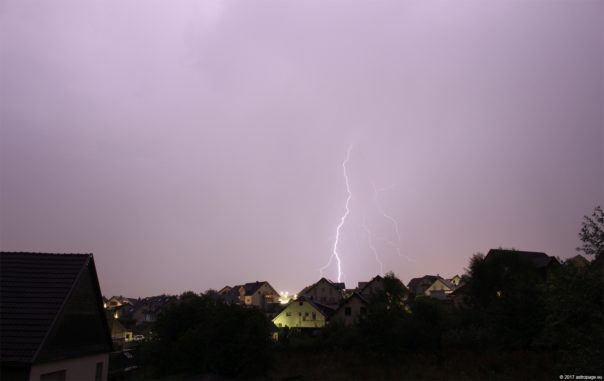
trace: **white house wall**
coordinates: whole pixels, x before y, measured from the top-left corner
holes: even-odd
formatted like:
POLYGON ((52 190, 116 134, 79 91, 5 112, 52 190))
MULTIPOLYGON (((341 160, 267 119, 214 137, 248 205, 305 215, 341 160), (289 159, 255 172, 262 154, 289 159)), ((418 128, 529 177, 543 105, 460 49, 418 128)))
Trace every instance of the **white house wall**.
POLYGON ((106 381, 107 379, 108 373, 109 353, 100 354, 53 362, 32 365, 30 372, 30 381, 39 381, 41 375, 64 370, 66 371, 65 380, 70 381, 95 380, 97 363, 103 362, 102 375, 101 380, 106 381))
POLYGON ((313 305, 306 301, 292 301, 273 321, 277 327, 287 327, 294 328, 292 327, 305 328, 319 328, 325 326, 325 317, 322 312, 315 308, 313 305))

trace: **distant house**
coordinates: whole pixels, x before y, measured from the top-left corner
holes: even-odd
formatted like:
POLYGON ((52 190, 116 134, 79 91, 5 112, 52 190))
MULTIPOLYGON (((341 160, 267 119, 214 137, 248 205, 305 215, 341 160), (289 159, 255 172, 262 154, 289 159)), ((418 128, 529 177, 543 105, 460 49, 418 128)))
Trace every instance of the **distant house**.
POLYGON ((368 282, 359 282, 359 286, 357 288, 356 292, 365 298, 369 298, 384 289, 384 283, 383 285, 384 279, 379 275, 377 275, 368 282))
POLYGON ((279 303, 279 293, 266 281, 261 282, 257 281, 251 283, 247 283, 239 288, 240 299, 244 305, 248 305, 259 307, 263 307, 268 304, 279 303))
POLYGON ((557 259, 542 252, 535 252, 514 250, 498 249, 491 249, 485 257, 485 261, 494 256, 516 254, 521 258, 533 264, 538 274, 543 280, 547 279, 553 268, 554 268, 560 265, 557 259))
POLYGON ((137 299, 122 297, 124 296, 114 296, 107 300, 104 297, 104 306, 107 311, 111 312, 111 315, 117 318, 127 317, 131 317, 131 316, 135 309, 135 305, 136 305, 138 301, 137 299))
MULTIPOLYGON (((355 291, 361 295, 365 300, 370 301, 373 296, 383 291, 385 287, 384 282, 385 282, 384 278, 378 275, 367 282, 359 282, 358 285, 359 285, 355 291)), ((405 285, 401 281, 395 278, 391 281, 396 281, 403 290, 407 291, 405 285)))
POLYGON ((329 322, 341 322, 345 325, 351 325, 355 323, 363 316, 367 313, 368 303, 366 299, 360 294, 355 292, 340 305, 329 318, 329 322))
POLYGON ((590 264, 590 262, 584 257, 579 254, 575 256, 566 260, 565 263, 569 263, 578 268, 587 268, 590 264))
POLYGON ((115 348, 123 348, 125 343, 132 341, 133 337, 133 332, 122 325, 118 319, 113 317, 113 315, 109 315, 107 318, 108 323, 112 340, 115 348))
POLYGON ((449 279, 446 280, 455 287, 457 287, 461 284, 462 280, 462 279, 459 275, 455 275, 455 276, 449 279))
POLYGON ((92 254, 76 254, 72 255, 1 252, 0 257, 0 379, 5 380, 107 380, 109 354, 112 349, 112 344, 93 258, 92 254))
POLYGON ((465 308, 469 306, 468 299, 468 287, 466 283, 461 283, 449 296, 453 303, 456 308, 465 308))
POLYGON ((231 287, 227 285, 217 292, 224 302, 231 304, 239 304, 264 308, 271 304, 279 303, 279 293, 266 281, 257 281, 231 287))
POLYGON ((161 311, 170 304, 175 302, 178 298, 176 296, 168 295, 160 295, 158 296, 146 297, 137 302, 131 315, 137 325, 155 322, 161 311))
POLYGON ((222 296, 226 295, 230 293, 232 289, 232 287, 228 286, 226 286, 224 287, 218 291, 217 290, 218 295, 222 296))
POLYGON ((272 320, 276 327, 303 328, 320 328, 324 327, 329 316, 333 313, 333 309, 329 307, 302 297, 292 301, 272 320))
POLYGON ((409 291, 416 296, 421 296, 423 295, 432 297, 438 299, 445 299, 447 295, 451 294, 454 291, 455 287, 452 283, 438 275, 426 275, 422 277, 411 279, 408 285, 409 291))
POLYGON ((319 281, 303 289, 298 295, 302 296, 308 300, 331 306, 337 306, 343 298, 343 294, 345 289, 345 284, 333 282, 322 277, 319 281))

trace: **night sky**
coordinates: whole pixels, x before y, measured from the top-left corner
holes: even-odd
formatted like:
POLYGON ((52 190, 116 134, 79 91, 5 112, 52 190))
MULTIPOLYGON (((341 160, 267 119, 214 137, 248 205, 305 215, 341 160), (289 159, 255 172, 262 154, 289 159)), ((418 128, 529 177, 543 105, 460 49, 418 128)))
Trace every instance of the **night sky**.
MULTIPOLYGON (((412 277, 435 273, 447 277, 463 273, 472 253, 499 247, 538 251, 565 258, 575 255, 582 217, 604 202, 604 21, 604 1, 81 1, 0 1, 0 249, 14 251, 94 253, 103 294, 135 297, 213 288, 266 279, 278 290, 296 291, 320 278, 319 269, 329 261, 347 196, 343 162, 352 146, 346 167, 351 195, 348 215, 340 231, 339 251, 344 280, 350 288, 380 272, 376 252, 386 271, 393 270, 406 284, 412 277)), ((338 279, 334 260, 324 275, 338 279)))

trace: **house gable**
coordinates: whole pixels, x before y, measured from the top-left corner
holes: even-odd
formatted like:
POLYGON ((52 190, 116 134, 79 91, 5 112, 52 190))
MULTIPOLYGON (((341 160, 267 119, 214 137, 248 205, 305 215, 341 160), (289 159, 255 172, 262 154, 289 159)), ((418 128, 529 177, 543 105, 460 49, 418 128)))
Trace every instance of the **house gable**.
POLYGON ((359 318, 367 313, 367 309, 368 303, 360 294, 354 293, 351 297, 346 300, 333 314, 329 319, 329 321, 338 321, 342 322, 346 325, 351 325, 357 322, 359 318))
MULTIPOLYGON (((1 252, 0 257, 0 319, 0 357, 3 369, 8 366, 29 366, 33 363, 54 326, 68 297, 72 293, 81 274, 88 269, 90 282, 92 282, 93 294, 87 293, 97 304, 97 310, 103 322, 104 316, 101 295, 91 254, 74 254, 70 255, 12 252, 1 252)), ((100 330, 106 334, 106 342, 111 345, 108 329, 105 324, 100 330)))
POLYGON ((89 264, 84 268, 65 301, 51 328, 33 362, 45 362, 65 359, 87 355, 110 352, 112 348, 108 326, 102 306, 102 300, 99 296, 98 289, 95 285, 95 277, 89 264))
POLYGON ((317 306, 312 302, 302 299, 297 299, 299 300, 292 301, 273 319, 273 323, 278 327, 303 328, 320 328, 325 325, 327 318, 326 314, 317 306))
POLYGON ((301 291, 300 294, 306 297, 310 300, 316 301, 325 304, 330 304, 332 305, 337 304, 341 301, 343 296, 342 294, 343 284, 336 284, 330 281, 325 278, 321 278, 319 281, 301 291))
POLYGON ((454 287, 442 278, 438 278, 425 290, 424 294, 430 296, 441 299, 448 295, 453 291, 454 287))
POLYGON ((359 291, 360 294, 364 297, 370 297, 381 291, 383 291, 384 287, 384 281, 382 277, 378 275, 378 276, 375 277, 370 281, 364 284, 364 285, 359 291))

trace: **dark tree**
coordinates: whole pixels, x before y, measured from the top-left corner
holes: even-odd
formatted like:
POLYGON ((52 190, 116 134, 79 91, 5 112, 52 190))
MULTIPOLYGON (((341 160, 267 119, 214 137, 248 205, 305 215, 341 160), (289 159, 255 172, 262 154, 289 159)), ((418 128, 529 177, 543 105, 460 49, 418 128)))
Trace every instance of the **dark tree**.
POLYGON ((395 353, 400 351, 405 348, 405 343, 402 341, 406 331, 406 318, 408 314, 405 310, 405 301, 408 295, 407 289, 397 277, 391 272, 385 275, 383 279, 383 289, 376 293, 370 298, 368 312, 359 322, 359 327, 360 333, 364 340, 364 346, 369 352, 386 353, 395 353))
POLYGON ((150 367, 156 370, 158 376, 191 374, 202 375, 208 372, 229 376, 244 377, 263 375, 267 370, 270 358, 270 323, 261 311, 236 305, 227 305, 210 296, 196 294, 192 292, 182 294, 178 302, 171 305, 161 313, 154 327, 156 338, 151 344, 147 358, 150 367))
POLYGON ((468 297, 471 304, 483 317, 483 324, 492 335, 492 344, 512 349, 525 348, 529 346, 539 331, 545 315, 543 304, 544 281, 539 277, 536 269, 530 261, 522 257, 516 251, 506 251, 487 255, 477 254, 472 257, 467 276, 468 297))
POLYGON ((582 242, 582 246, 577 248, 578 251, 581 251, 587 255, 593 255, 596 259, 601 257, 601 256, 604 251, 604 211, 600 206, 596 206, 591 217, 585 215, 579 235, 582 242))

